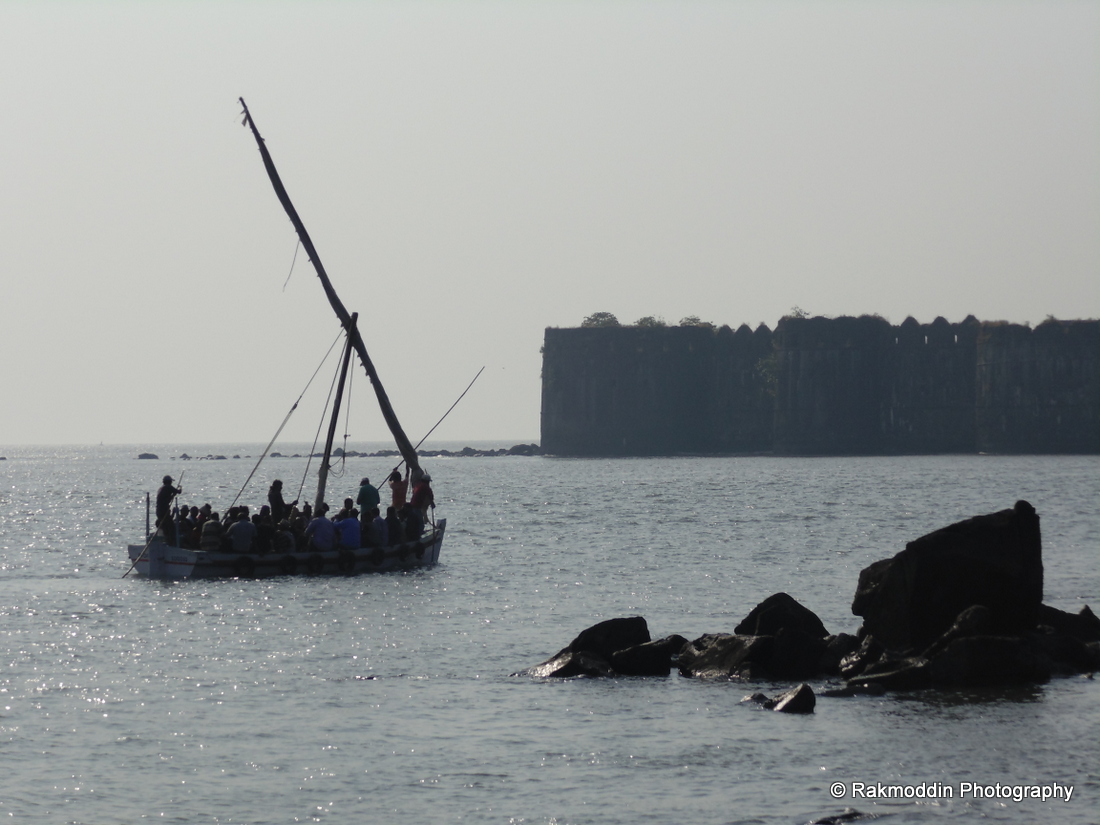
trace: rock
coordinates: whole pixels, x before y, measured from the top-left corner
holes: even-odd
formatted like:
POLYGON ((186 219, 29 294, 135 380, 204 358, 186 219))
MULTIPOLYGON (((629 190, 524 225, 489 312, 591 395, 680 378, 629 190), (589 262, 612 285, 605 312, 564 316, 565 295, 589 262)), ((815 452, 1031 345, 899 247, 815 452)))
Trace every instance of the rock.
POLYGON ((586 651, 576 652, 565 649, 548 661, 511 675, 516 676, 526 676, 538 678, 566 678, 580 676, 607 677, 615 675, 611 665, 601 656, 586 651))
POLYGON ((158 460, 158 455, 151 453, 141 453, 136 457, 140 460, 158 460))
POLYGON ((847 679, 853 678, 873 664, 879 661, 885 653, 885 649, 873 636, 867 635, 863 639, 858 649, 842 658, 839 668, 840 675, 847 679))
MULTIPOLYGON (((564 649, 547 661, 511 675, 516 676, 549 677, 594 676, 613 676, 617 674, 611 663, 614 654, 645 646, 651 639, 645 619, 641 616, 607 620, 584 630, 564 649)), ((642 669, 659 667, 654 663, 663 655, 671 659, 673 643, 669 642, 663 654, 659 645, 626 655, 622 661, 624 666, 642 669)))
POLYGON ((646 621, 642 616, 611 619, 599 623, 581 632, 570 644, 567 649, 573 651, 591 651, 609 660, 614 652, 652 641, 646 621))
POLYGON ((507 452, 509 455, 528 456, 534 456, 541 455, 541 450, 538 445, 531 443, 533 444, 521 444, 512 446, 507 452))
POLYGON ((928 666, 928 661, 919 657, 911 657, 897 658, 885 656, 879 661, 869 666, 854 679, 855 683, 866 685, 875 685, 884 690, 911 690, 932 687, 932 681, 928 666))
POLYGON ((760 677, 765 678, 769 675, 764 671, 763 662, 769 658, 774 646, 774 636, 744 636, 729 634, 707 634, 689 643, 680 653, 677 662, 680 674, 688 677, 718 679, 736 679, 760 677))
POLYGON ((776 636, 780 630, 799 631, 813 638, 824 638, 828 636, 828 632, 818 616, 784 592, 772 595, 756 606, 734 630, 736 635, 761 636, 776 636))
POLYGON ((929 660, 927 668, 932 684, 936 686, 980 686, 1038 682, 1047 681, 1051 675, 1051 662, 1033 637, 968 636, 953 640, 929 660))
POLYGON ((1044 627, 1033 638, 1040 652, 1050 662, 1052 673, 1063 675, 1092 672, 1100 669, 1100 642, 1085 642, 1066 634, 1061 633, 1048 627, 1044 627))
POLYGON ((822 673, 822 662, 826 659, 827 647, 824 637, 814 637, 801 630, 782 628, 775 634, 771 654, 763 664, 774 678, 788 680, 800 680, 810 678, 822 673))
POLYGON ((766 706, 775 711, 787 713, 813 713, 816 702, 815 694, 808 684, 802 683, 795 688, 782 694, 769 702, 766 706))
POLYGON ((751 703, 759 705, 763 708, 788 713, 813 713, 816 701, 813 690, 807 684, 803 683, 794 688, 774 698, 770 698, 761 692, 754 693, 741 699, 740 703, 751 703))
POLYGON ((1086 604, 1078 614, 1071 614, 1046 605, 1040 605, 1039 614, 1039 624, 1051 628, 1055 631, 1086 643, 1100 641, 1100 620, 1086 604))
POLYGON ((689 643, 680 653, 677 662, 681 674, 689 677, 719 679, 765 679, 800 680, 819 675, 832 675, 822 670, 822 663, 829 663, 827 644, 825 638, 814 638, 803 632, 782 628, 773 636, 755 636, 735 634, 707 634, 689 643))
POLYGON ((1013 509, 969 519, 935 531, 912 542, 891 559, 878 561, 861 571, 851 611, 864 618, 862 634, 871 634, 887 648, 900 651, 925 650, 949 629, 961 612, 974 605, 984 605, 989 611, 990 626, 995 635, 1014 635, 1034 630, 1038 623, 1043 579, 1039 517, 1027 501, 1018 501, 1013 509))
POLYGON ((861 640, 856 636, 850 634, 842 633, 829 636, 825 639, 825 652, 820 664, 820 672, 829 675, 839 675, 842 661, 861 648, 861 640))
POLYGON ((922 654, 924 658, 930 659, 956 639, 976 635, 988 635, 992 628, 992 618, 988 609, 983 605, 974 605, 961 612, 951 627, 922 654))
POLYGON ((672 660, 689 642, 682 636, 675 635, 616 651, 611 655, 610 662, 612 668, 617 674, 640 676, 667 676, 671 671, 672 660))
POLYGON ((865 819, 874 819, 878 818, 878 814, 865 814, 855 809, 848 808, 840 814, 827 816, 819 819, 814 820, 808 825, 840 825, 865 819))

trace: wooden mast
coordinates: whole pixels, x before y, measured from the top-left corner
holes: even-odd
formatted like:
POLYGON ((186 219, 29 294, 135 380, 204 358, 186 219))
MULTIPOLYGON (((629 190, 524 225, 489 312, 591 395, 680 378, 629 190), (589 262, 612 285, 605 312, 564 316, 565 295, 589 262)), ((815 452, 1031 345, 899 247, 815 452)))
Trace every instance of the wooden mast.
MULTIPOLYGON (((322 516, 321 506, 324 502, 333 444, 348 370, 353 347, 349 336, 344 352, 325 445, 321 465, 318 472, 318 485, 313 512, 322 516)), ((356 325, 357 313, 352 313, 351 318, 352 327, 356 325)))
POLYGON ((354 347, 374 389, 381 411, 402 456, 409 467, 414 470, 419 469, 418 455, 400 424, 369 356, 362 338, 354 322, 337 295, 325 271, 314 246, 283 185, 271 157, 242 97, 240 101, 243 108, 244 121, 253 134, 271 182, 278 197, 293 225, 318 275, 330 304, 347 332, 350 344, 354 347))

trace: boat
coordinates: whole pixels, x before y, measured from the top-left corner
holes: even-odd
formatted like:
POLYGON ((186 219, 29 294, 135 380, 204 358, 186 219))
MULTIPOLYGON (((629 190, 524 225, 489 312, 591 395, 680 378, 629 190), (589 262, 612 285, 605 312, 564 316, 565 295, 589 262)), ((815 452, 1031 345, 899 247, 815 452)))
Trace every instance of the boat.
MULTIPOLYGON (((202 579, 236 577, 244 578, 293 575, 348 574, 402 570, 433 565, 438 562, 446 527, 446 519, 434 520, 434 514, 420 537, 394 545, 326 550, 298 550, 286 553, 254 553, 216 552, 178 546, 171 537, 180 533, 149 522, 149 500, 147 495, 145 543, 128 545, 131 569, 144 576, 160 579, 202 579)), ((241 98, 243 122, 251 130, 275 193, 290 219, 322 285, 324 291, 343 329, 346 340, 325 448, 322 457, 313 512, 322 512, 333 439, 347 372, 353 353, 369 376, 380 409, 407 470, 415 482, 423 474, 417 452, 399 422, 370 357, 358 327, 356 314, 348 312, 335 291, 307 231, 289 197, 245 101, 241 98)))

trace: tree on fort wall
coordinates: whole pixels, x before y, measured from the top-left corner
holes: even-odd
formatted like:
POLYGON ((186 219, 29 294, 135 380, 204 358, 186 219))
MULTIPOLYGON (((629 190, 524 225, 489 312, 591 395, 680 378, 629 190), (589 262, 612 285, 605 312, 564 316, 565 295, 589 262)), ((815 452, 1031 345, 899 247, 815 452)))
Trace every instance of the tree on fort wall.
POLYGON ((613 313, 607 312, 595 312, 584 319, 581 324, 582 328, 605 327, 619 327, 621 325, 617 318, 613 313))

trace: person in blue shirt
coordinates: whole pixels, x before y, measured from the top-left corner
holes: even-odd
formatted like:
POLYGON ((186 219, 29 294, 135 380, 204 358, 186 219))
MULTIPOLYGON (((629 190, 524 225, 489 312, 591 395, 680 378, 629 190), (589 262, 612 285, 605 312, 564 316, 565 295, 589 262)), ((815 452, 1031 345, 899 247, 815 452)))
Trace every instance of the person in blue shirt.
POLYGON ((359 549, 361 545, 361 533, 358 513, 354 510, 349 511, 345 509, 340 511, 335 522, 335 526, 338 536, 339 549, 359 549))
POLYGON ((323 504, 317 515, 310 521, 305 530, 305 534, 310 550, 329 551, 334 548, 336 537, 336 529, 334 523, 325 517, 323 504))

